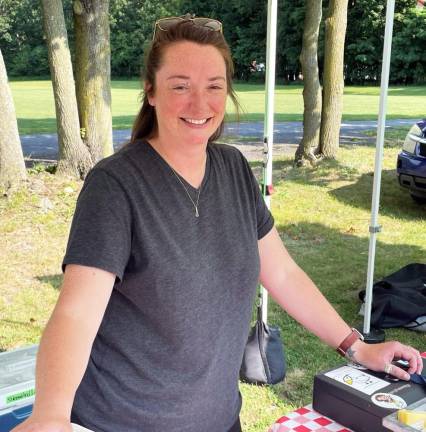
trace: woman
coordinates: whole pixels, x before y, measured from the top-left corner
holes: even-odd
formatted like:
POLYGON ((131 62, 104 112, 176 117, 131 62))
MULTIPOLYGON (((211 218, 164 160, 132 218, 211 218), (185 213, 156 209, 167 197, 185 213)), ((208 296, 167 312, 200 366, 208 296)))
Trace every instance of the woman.
POLYGON ((332 308, 310 280, 288 255, 273 224, 273 219, 265 205, 247 162, 235 148, 213 143, 222 130, 227 95, 236 100, 232 88, 232 61, 218 20, 185 17, 163 19, 156 23, 153 43, 145 61, 145 98, 133 129, 131 143, 116 154, 100 162, 89 175, 79 197, 63 265, 65 273, 60 297, 42 338, 37 364, 36 397, 33 415, 14 432, 46 432, 69 431, 70 420, 95 431, 158 431, 213 432, 240 431, 239 414, 241 402, 238 390, 238 374, 247 337, 253 299, 259 279, 278 303, 294 317, 332 347, 339 347, 349 357, 375 370, 385 370, 406 380, 406 372, 390 364, 394 356, 409 360, 410 372, 421 371, 421 360, 418 351, 395 342, 371 346, 364 344, 332 308))

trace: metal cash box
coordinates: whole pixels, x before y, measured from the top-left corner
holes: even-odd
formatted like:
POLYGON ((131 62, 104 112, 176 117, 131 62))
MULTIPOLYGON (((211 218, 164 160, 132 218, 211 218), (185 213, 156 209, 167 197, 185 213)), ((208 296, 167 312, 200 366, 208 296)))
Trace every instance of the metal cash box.
MULTIPOLYGON (((318 374, 314 377, 313 407, 316 411, 357 432, 388 432, 389 430, 382 425, 383 418, 401 409, 420 401, 426 397, 426 386, 404 381, 395 381, 383 373, 378 373, 348 365, 344 365, 318 374)), ((425 367, 426 367, 426 360, 422 359, 425 367)))

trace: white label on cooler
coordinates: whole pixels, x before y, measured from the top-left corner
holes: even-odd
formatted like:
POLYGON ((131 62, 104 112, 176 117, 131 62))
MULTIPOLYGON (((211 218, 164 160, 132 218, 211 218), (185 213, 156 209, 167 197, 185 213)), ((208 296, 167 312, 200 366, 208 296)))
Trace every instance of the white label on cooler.
POLYGON ((34 399, 35 393, 35 388, 29 388, 31 389, 20 390, 2 395, 0 397, 0 409, 2 409, 17 405, 21 405, 25 401, 29 401, 30 399, 34 399))

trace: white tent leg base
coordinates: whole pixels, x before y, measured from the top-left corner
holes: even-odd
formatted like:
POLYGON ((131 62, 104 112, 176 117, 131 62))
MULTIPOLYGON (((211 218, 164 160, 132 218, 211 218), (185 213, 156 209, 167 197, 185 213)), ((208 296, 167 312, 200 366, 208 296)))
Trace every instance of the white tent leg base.
POLYGON ((371 344, 380 343, 385 341, 385 333, 382 329, 370 328, 368 333, 364 333, 363 329, 363 325, 360 325, 356 327, 358 331, 362 334, 364 338, 364 342, 371 344))

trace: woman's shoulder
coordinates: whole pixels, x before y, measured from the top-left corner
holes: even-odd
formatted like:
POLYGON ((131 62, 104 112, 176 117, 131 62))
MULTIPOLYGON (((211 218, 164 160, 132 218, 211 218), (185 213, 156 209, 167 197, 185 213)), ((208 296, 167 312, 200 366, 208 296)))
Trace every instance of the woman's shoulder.
POLYGON ((135 182, 135 178, 140 178, 140 170, 143 170, 142 164, 144 163, 144 147, 142 143, 137 143, 125 145, 113 154, 104 158, 96 163, 89 173, 85 180, 85 186, 94 185, 99 188, 103 185, 114 184, 121 190, 131 189, 135 182))
POLYGON ((237 161, 241 161, 245 159, 243 155, 239 149, 234 146, 226 144, 218 143, 209 143, 209 147, 211 154, 216 155, 226 160, 237 161))
POLYGON ((124 169, 128 168, 141 152, 141 148, 142 144, 136 143, 132 143, 128 144, 125 144, 117 151, 113 154, 104 158, 95 164, 94 169, 103 170, 109 172, 123 172, 123 168, 124 169))

